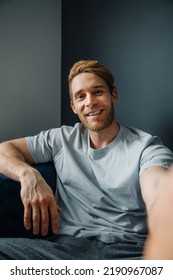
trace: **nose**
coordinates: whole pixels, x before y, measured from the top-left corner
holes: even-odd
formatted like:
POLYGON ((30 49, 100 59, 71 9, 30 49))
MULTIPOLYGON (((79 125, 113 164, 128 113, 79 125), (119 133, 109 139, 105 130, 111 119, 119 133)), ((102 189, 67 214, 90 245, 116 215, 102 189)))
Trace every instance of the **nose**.
POLYGON ((86 100, 85 105, 87 107, 91 107, 95 105, 96 103, 97 105, 97 100, 95 96, 89 93, 86 95, 86 97, 85 102, 86 100))

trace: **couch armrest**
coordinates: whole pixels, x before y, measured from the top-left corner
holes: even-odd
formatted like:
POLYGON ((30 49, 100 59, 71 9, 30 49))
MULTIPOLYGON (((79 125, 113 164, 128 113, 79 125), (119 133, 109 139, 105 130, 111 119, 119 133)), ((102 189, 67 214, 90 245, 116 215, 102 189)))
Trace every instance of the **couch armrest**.
MULTIPOLYGON (((0 237, 29 237, 40 238, 42 235, 36 235, 38 236, 33 235, 32 230, 25 230, 23 223, 23 216, 24 210, 22 202, 20 196, 20 183, 10 179, 0 173, 0 237)), ((54 165, 51 161, 50 163, 38 164, 32 166, 37 169, 42 175, 55 194, 56 184, 56 173, 54 165)), ((52 235, 51 230, 49 230, 49 235, 52 235)))

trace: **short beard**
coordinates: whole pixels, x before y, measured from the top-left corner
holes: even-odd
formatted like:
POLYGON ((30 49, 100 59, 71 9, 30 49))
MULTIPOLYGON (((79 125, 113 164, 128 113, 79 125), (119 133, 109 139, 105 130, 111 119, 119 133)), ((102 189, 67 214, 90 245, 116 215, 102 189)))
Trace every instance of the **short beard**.
POLYGON ((107 113, 108 112, 107 118, 103 121, 98 122, 95 126, 89 125, 88 125, 85 123, 83 123, 89 130, 97 132, 98 131, 100 131, 107 128, 108 127, 114 122, 114 107, 112 104, 111 107, 107 107, 108 109, 107 113))

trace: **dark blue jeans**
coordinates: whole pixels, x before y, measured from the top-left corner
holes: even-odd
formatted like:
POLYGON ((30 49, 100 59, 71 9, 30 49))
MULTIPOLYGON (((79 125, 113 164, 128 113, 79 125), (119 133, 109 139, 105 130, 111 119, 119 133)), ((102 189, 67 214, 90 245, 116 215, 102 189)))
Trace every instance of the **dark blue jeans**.
POLYGON ((115 243, 107 244, 98 240, 94 238, 79 238, 68 236, 52 236, 54 237, 43 239, 14 238, 0 238, 0 259, 3 260, 11 260, 9 259, 18 260, 71 260, 119 260, 128 259, 130 260, 141 259, 143 248, 143 242, 129 242, 115 243))

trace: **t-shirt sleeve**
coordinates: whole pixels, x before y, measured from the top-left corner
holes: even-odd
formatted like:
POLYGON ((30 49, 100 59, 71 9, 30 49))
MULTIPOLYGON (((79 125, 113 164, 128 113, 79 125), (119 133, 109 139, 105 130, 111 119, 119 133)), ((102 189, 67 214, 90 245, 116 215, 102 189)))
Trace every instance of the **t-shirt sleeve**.
POLYGON ((60 149, 61 144, 60 139, 60 129, 58 128, 56 129, 50 129, 52 130, 43 131, 38 134, 34 136, 30 136, 25 138, 27 146, 35 163, 42 163, 52 161, 53 159, 60 149))
POLYGON ((166 147, 162 144, 161 140, 157 137, 153 137, 151 142, 150 143, 144 150, 141 156, 140 165, 140 174, 139 172, 140 176, 144 170, 150 167, 156 166, 160 166, 165 168, 169 168, 173 162, 173 153, 166 147))

